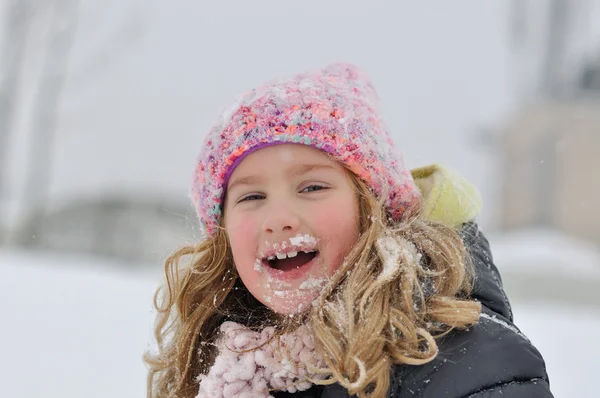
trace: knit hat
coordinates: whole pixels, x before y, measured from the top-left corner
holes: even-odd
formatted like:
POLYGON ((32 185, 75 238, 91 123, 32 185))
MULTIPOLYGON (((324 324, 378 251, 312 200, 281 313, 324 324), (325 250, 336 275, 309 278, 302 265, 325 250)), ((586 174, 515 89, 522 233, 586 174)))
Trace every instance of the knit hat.
POLYGON ((208 134, 194 173, 191 197, 201 224, 207 234, 212 235, 218 226, 228 180, 235 169, 246 156, 262 148, 279 144, 290 143, 306 145, 319 149, 333 156, 366 183, 378 197, 385 195, 384 205, 393 219, 400 220, 406 209, 416 204, 420 196, 409 170, 404 167, 402 159, 377 111, 377 95, 370 81, 362 71, 350 64, 334 64, 322 70, 301 74, 285 79, 281 79, 259 87, 241 96, 220 118, 208 134))

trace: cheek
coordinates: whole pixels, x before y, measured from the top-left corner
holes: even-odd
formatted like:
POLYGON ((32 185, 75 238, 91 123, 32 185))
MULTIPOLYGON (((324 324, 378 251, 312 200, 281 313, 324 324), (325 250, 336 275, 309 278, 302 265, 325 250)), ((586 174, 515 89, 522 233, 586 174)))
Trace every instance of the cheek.
POLYGON ((357 205, 352 201, 345 203, 341 201, 337 201, 331 205, 317 210, 314 213, 313 223, 315 231, 322 237, 328 241, 328 246, 333 250, 329 253, 338 261, 342 260, 356 240, 358 236, 358 214, 357 205))
POLYGON ((243 257, 245 253, 247 254, 249 250, 253 250, 257 244, 256 239, 252 239, 256 234, 256 222, 250 217, 237 216, 227 220, 225 226, 231 245, 232 252, 235 258, 243 257))
POLYGON ((358 229, 358 206, 356 202, 352 200, 337 200, 331 202, 327 205, 315 211, 315 222, 317 222, 319 226, 346 235, 346 232, 351 234, 358 229))
POLYGON ((320 209, 314 212, 313 213, 313 222, 317 229, 323 229, 340 231, 344 228, 350 227, 353 223, 352 212, 347 212, 337 207, 328 207, 330 208, 320 209))

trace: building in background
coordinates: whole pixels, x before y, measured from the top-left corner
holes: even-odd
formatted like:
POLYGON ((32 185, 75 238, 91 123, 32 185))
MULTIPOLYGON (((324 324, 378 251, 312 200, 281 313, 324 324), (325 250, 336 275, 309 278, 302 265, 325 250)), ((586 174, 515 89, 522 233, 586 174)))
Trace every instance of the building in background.
POLYGON ((498 135, 497 142, 501 148, 503 183, 500 225, 503 229, 511 229, 537 227, 557 229, 600 245, 600 188, 595 171, 600 170, 600 68, 600 34, 590 22, 600 15, 600 1, 588 1, 575 4, 562 0, 527 2, 529 10, 521 2, 515 3, 514 29, 515 52, 519 67, 519 78, 522 103, 498 135), (536 19, 547 18, 545 22, 532 24, 536 19), (531 30, 532 26, 542 27, 536 31, 531 30), (532 3, 537 3, 538 9, 532 8, 532 3), (521 48, 527 48, 526 52, 520 53, 521 48), (591 43, 587 48, 581 43, 591 43))
POLYGON ((551 227, 600 244, 600 186, 597 173, 600 168, 600 94, 599 90, 598 97, 566 101, 551 100, 541 101, 522 110, 507 127, 502 136, 504 182, 501 212, 501 228, 508 229, 532 227, 551 227))
POLYGON ((200 236, 192 205, 162 199, 154 195, 145 195, 138 193, 130 195, 118 195, 75 199, 58 206, 51 212, 34 213, 14 231, 12 238, 15 244, 31 249, 51 250, 64 253, 71 253, 123 260, 132 267, 158 263, 184 243, 195 244, 194 238, 200 236))

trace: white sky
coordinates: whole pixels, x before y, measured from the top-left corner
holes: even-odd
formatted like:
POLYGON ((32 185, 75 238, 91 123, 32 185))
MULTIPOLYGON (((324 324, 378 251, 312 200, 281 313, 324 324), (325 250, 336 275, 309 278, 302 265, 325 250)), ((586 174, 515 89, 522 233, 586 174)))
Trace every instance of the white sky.
MULTIPOLYGON (((370 75, 380 94, 382 111, 410 168, 439 161, 461 172, 489 193, 490 153, 474 143, 478 131, 500 121, 511 103, 508 71, 506 1, 439 2, 435 7, 421 2, 306 1, 293 3, 276 1, 207 3, 186 1, 152 2, 111 0, 102 6, 84 0, 71 65, 71 73, 60 106, 60 121, 51 189, 55 199, 123 190, 153 192, 185 200, 193 166, 204 135, 218 115, 241 92, 267 80, 340 61, 354 62, 370 75), (120 15, 131 15, 126 31, 133 39, 108 40, 119 28, 120 15)), ((27 159, 27 113, 30 106, 37 66, 42 58, 32 48, 29 65, 18 135, 13 141, 11 195, 14 207, 21 203, 22 181, 27 159)), ((43 13, 35 31, 44 38, 43 13)))
MULTIPOLYGON (((221 110, 228 106, 237 94, 274 77, 320 67, 338 60, 356 63, 370 75, 380 93, 382 112, 410 168, 438 161, 459 171, 480 188, 486 206, 480 222, 493 221, 499 198, 498 150, 476 144, 479 131, 502 128, 522 92, 527 91, 539 70, 532 57, 540 57, 544 12, 549 0, 529 0, 526 20, 527 43, 523 44, 521 57, 515 57, 510 48, 510 2, 466 0, 436 3, 344 0, 289 2, 273 0, 220 2, 109 0, 100 3, 82 0, 67 84, 59 105, 59 121, 51 183, 52 205, 57 201, 76 197, 125 191, 151 193, 185 201, 191 172, 204 135, 221 110)), ((24 70, 16 131, 11 140, 9 210, 15 215, 23 201, 23 183, 27 163, 31 107, 48 37, 49 15, 47 7, 35 7, 34 27, 24 70)), ((572 10, 577 16, 572 40, 574 53, 589 52, 600 39, 600 25, 592 23, 600 17, 600 0, 589 0, 572 10)), ((0 17, 7 8, 0 6, 0 17)))

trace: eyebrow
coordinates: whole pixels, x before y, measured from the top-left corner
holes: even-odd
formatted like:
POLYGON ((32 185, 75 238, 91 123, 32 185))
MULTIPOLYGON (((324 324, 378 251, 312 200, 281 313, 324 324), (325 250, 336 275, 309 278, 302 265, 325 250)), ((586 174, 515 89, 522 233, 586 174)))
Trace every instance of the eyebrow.
MULTIPOLYGON (((329 164, 305 164, 303 165, 295 166, 290 168, 286 171, 289 176, 294 177, 300 176, 316 169, 335 170, 333 166, 329 164)), ((249 176, 244 177, 235 179, 227 189, 228 191, 232 189, 238 185, 248 185, 255 184, 261 181, 262 177, 258 176, 254 176, 249 176)))

